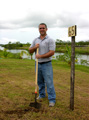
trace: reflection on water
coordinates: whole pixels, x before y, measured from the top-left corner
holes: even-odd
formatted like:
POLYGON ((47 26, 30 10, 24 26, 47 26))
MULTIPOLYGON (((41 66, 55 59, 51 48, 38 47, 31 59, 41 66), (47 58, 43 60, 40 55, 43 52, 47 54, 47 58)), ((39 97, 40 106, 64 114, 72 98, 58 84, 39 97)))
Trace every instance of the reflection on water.
POLYGON ((7 50, 8 52, 15 53, 21 53, 22 50, 12 49, 14 50, 7 50))

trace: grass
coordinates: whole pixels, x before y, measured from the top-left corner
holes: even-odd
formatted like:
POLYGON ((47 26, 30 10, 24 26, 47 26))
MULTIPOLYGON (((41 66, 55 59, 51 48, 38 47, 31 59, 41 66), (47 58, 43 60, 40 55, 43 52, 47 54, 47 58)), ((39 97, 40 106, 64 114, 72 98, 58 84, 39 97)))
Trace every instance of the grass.
POLYGON ((56 103, 55 107, 50 108, 48 105, 48 99, 47 97, 40 101, 41 105, 41 107, 39 110, 29 107, 29 103, 32 102, 34 102, 34 91, 35 87, 34 83, 35 79, 35 64, 34 60, 20 59, 0 59, 0 120, 47 120, 89 120, 89 67, 76 65, 75 68, 75 100, 74 111, 71 111, 69 106, 70 104, 70 68, 66 63, 57 61, 52 61, 53 67, 54 79, 54 83, 56 94, 56 103))
POLYGON ((89 54, 89 47, 75 47, 75 52, 81 54, 89 54))
MULTIPOLYGON (((89 56, 89 46, 87 47, 75 47, 75 52, 79 54, 88 54, 89 56)), ((66 46, 59 46, 61 47, 56 47, 56 52, 63 52, 63 54, 66 50, 66 46)))

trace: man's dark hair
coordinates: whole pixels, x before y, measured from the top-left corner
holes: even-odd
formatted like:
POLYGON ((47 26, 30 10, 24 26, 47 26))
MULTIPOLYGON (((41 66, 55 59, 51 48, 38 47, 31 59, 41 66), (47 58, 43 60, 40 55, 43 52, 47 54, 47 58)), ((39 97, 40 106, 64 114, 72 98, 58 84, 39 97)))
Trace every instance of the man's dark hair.
POLYGON ((40 23, 39 26, 41 25, 45 25, 45 26, 47 30, 47 25, 44 23, 40 23))

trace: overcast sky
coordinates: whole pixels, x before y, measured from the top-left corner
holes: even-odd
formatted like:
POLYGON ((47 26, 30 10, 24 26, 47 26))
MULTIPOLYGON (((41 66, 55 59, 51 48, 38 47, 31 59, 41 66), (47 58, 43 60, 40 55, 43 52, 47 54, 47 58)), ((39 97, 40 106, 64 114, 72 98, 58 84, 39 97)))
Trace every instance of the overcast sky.
POLYGON ((89 4, 88 0, 0 0, 0 44, 7 44, 9 41, 14 42, 18 41, 22 43, 28 43, 26 42, 32 43, 33 39, 39 36, 39 34, 38 27, 39 23, 43 23, 43 22, 47 24, 48 28, 47 34, 52 38, 55 39, 53 40, 60 39, 65 41, 69 40, 70 42, 71 38, 69 37, 68 36, 68 27, 75 25, 77 25, 77 32, 76 41, 84 40, 83 41, 89 40, 89 4))

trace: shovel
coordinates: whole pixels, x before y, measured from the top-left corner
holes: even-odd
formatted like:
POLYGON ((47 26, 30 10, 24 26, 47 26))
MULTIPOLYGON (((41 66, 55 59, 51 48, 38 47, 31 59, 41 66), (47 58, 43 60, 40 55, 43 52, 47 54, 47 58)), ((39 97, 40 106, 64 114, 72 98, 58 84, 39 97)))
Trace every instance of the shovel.
MULTIPOLYGON (((37 85, 38 73, 38 59, 36 59, 36 73, 35 86, 35 102, 29 104, 31 105, 28 106, 34 107, 38 109, 40 108, 41 104, 37 102, 37 85)), ((39 48, 37 48, 37 55, 39 52, 39 48)))

